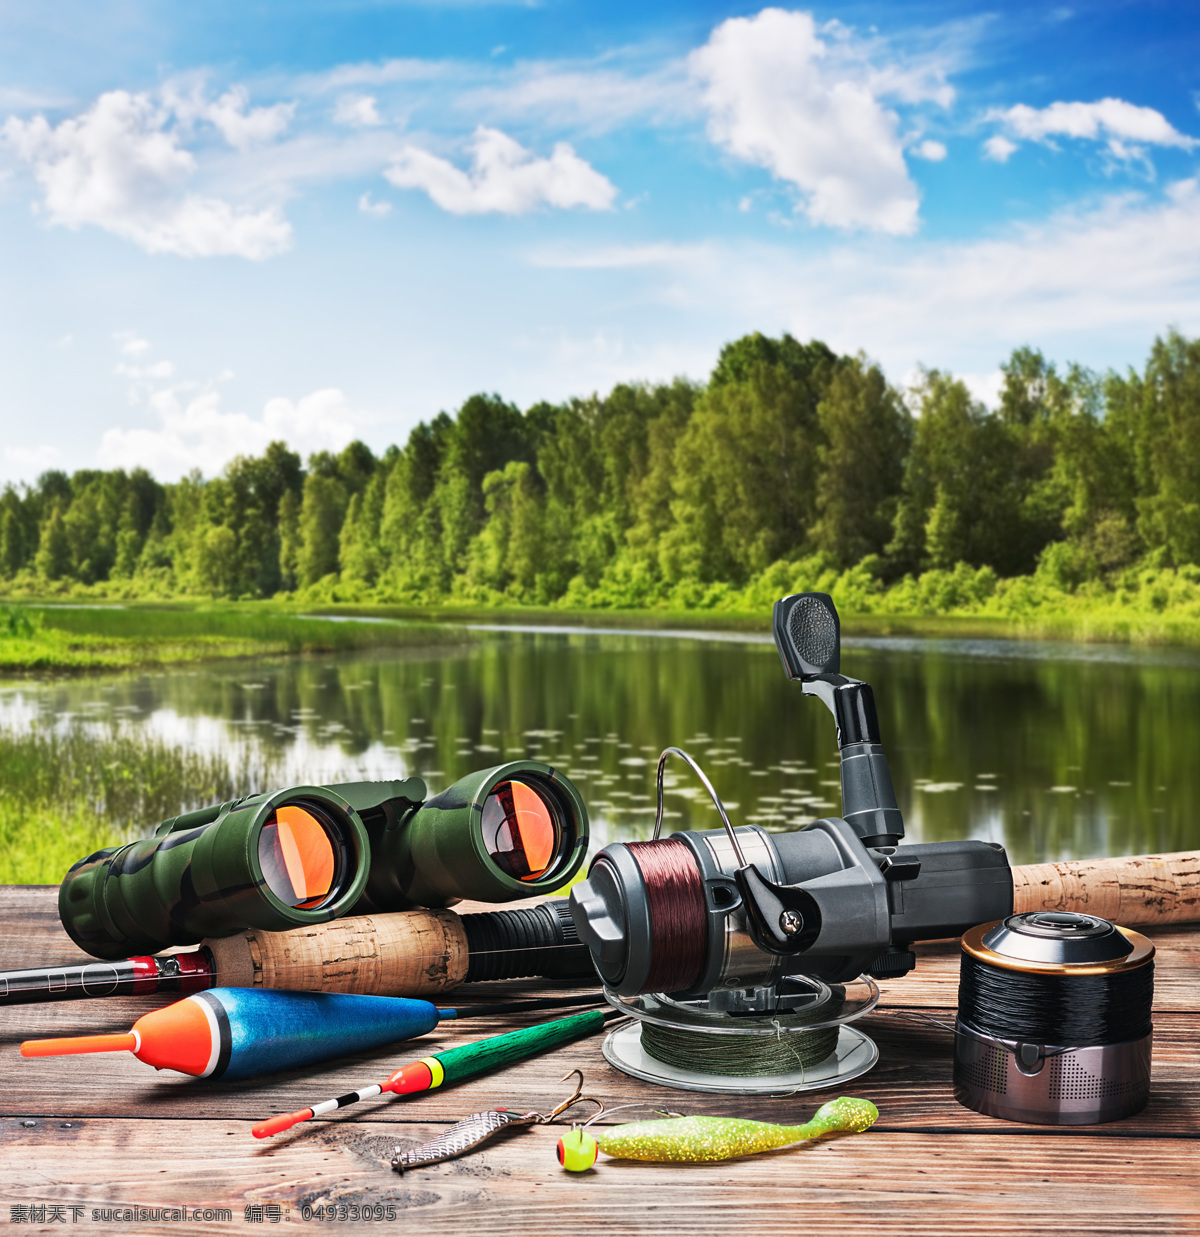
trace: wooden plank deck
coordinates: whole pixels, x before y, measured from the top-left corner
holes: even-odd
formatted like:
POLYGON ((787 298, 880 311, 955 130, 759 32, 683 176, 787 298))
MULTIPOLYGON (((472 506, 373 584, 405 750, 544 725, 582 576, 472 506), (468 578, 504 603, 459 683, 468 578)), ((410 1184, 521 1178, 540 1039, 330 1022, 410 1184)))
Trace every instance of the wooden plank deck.
MULTIPOLYGON (((104 1212, 123 1207, 229 1208, 233 1219, 189 1224, 111 1220, 110 1232, 271 1232, 271 1205, 279 1207, 280 1222, 302 1225, 304 1205, 391 1206, 397 1219, 367 1226, 367 1231, 406 1229, 430 1237, 443 1234, 700 1233, 734 1221, 750 1234, 861 1230, 889 1234, 1200 1234, 1197 1146, 1200 1128, 1200 928, 1158 931, 1152 1100, 1142 1115, 1111 1125, 1063 1129, 1005 1124, 963 1109, 952 1099, 950 1033, 957 983, 957 947, 945 943, 921 947, 917 972, 885 985, 880 1009, 858 1024, 878 1042, 882 1058, 873 1072, 844 1089, 875 1101, 881 1118, 869 1134, 712 1167, 638 1165, 603 1160, 590 1174, 568 1175, 556 1164, 556 1127, 518 1132, 468 1158, 398 1176, 388 1166, 395 1144, 422 1141, 471 1112, 496 1106, 547 1109, 564 1096, 563 1073, 582 1068, 590 1091, 613 1105, 632 1102, 795 1123, 806 1118, 828 1093, 785 1099, 703 1096, 652 1087, 613 1070, 601 1057, 599 1037, 457 1087, 410 1100, 367 1103, 262 1144, 248 1134, 252 1121, 352 1089, 438 1047, 509 1028, 498 1020, 447 1028, 413 1045, 256 1082, 206 1084, 154 1072, 127 1054, 32 1061, 19 1058, 15 1046, 24 1038, 121 1030, 163 998, 126 998, 4 1008, 0 1022, 0 1227, 16 1232, 99 1231, 104 1212), (15 1227, 11 1208, 41 1205, 48 1219, 15 1227), (246 1207, 265 1207, 262 1223, 246 1218, 246 1207)), ((0 887, 0 969, 80 958, 58 923, 53 887, 0 887)), ((364 1226, 349 1219, 334 1231, 364 1226)))

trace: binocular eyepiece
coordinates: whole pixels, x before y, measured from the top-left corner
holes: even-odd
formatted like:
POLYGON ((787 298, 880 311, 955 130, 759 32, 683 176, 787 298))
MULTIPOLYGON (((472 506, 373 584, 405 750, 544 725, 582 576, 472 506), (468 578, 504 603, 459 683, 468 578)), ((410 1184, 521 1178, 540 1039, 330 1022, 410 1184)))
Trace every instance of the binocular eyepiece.
POLYGON ((349 913, 445 906, 464 897, 497 903, 554 891, 571 878, 582 863, 588 836, 587 810, 576 788, 552 767, 533 761, 516 761, 473 773, 429 800, 422 779, 293 787, 205 808, 163 822, 152 838, 98 851, 72 866, 60 888, 59 911, 64 927, 75 942, 94 957, 114 959, 233 934, 248 928, 281 931, 327 921, 349 913))

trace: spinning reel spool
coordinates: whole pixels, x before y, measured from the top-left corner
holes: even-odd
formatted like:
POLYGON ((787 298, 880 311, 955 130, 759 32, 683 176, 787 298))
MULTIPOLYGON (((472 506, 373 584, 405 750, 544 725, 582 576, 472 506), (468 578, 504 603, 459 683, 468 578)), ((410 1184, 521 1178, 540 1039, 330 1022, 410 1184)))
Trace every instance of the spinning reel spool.
POLYGON ((901 976, 915 965, 911 942, 961 935, 968 927, 1012 913, 1012 879, 1004 849, 996 844, 971 841, 901 846, 904 830, 880 736, 871 686, 840 674, 840 624, 831 598, 812 592, 784 598, 774 606, 774 635, 786 673, 834 713, 841 759, 842 817, 824 819, 792 834, 771 835, 756 827, 733 827, 715 789, 693 759, 676 747, 663 752, 658 769, 658 814, 651 842, 608 845, 595 857, 587 879, 573 888, 570 907, 580 938, 589 948, 611 1003, 637 1021, 609 1035, 603 1051, 613 1065, 654 1082, 697 1090, 790 1091, 838 1085, 870 1069, 878 1057, 874 1044, 848 1024, 873 1008, 879 993, 871 979, 901 976), (686 761, 708 791, 721 818, 723 829, 679 832, 661 841, 664 761, 673 754, 686 761))
POLYGON ((1042 1124, 1093 1124, 1124 1118, 1141 1110, 1148 1101, 1151 1067, 1153 972, 1154 945, 1142 935, 1093 915, 1039 910, 976 927, 963 936, 954 1071, 955 1096, 964 1106, 1001 1119, 1042 1124))

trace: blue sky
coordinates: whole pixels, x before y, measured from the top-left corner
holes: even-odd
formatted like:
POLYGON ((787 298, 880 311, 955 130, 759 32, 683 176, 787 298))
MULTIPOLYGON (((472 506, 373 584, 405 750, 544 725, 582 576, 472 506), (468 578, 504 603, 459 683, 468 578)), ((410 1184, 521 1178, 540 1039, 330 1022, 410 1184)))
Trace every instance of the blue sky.
POLYGON ((860 3, 785 9, 713 3, 261 2, 0 3, 0 373, 4 376, 0 479, 31 478, 46 467, 147 467, 166 480, 197 467, 207 474, 281 436, 305 453, 360 437, 379 450, 475 391, 495 391, 521 405, 607 390, 619 380, 706 376, 722 343, 751 330, 821 338, 840 351, 864 351, 902 384, 922 365, 961 374, 984 399, 995 394, 999 363, 1021 343, 1100 370, 1137 365, 1167 326, 1200 334, 1200 23, 1193 4, 1103 1, 1084 4, 860 3))

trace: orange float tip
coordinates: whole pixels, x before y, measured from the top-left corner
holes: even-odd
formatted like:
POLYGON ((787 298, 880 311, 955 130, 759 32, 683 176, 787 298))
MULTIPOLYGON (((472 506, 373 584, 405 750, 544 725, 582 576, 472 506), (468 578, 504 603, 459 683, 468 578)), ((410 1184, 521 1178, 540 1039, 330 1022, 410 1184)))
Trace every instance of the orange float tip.
POLYGON ((408 1094, 430 1089, 433 1083, 432 1071, 426 1062, 421 1061, 404 1066, 393 1074, 382 1087, 383 1091, 398 1094, 408 1094))
POLYGON ((287 1114, 282 1114, 263 1121, 252 1127, 252 1133, 256 1138, 263 1139, 284 1131, 301 1122, 311 1119, 314 1115, 312 1107, 287 1114))
POLYGON ((20 1052, 23 1057, 45 1057, 119 1051, 137 1051, 139 1044, 139 1036, 132 1032, 24 1041, 20 1046, 20 1052))

